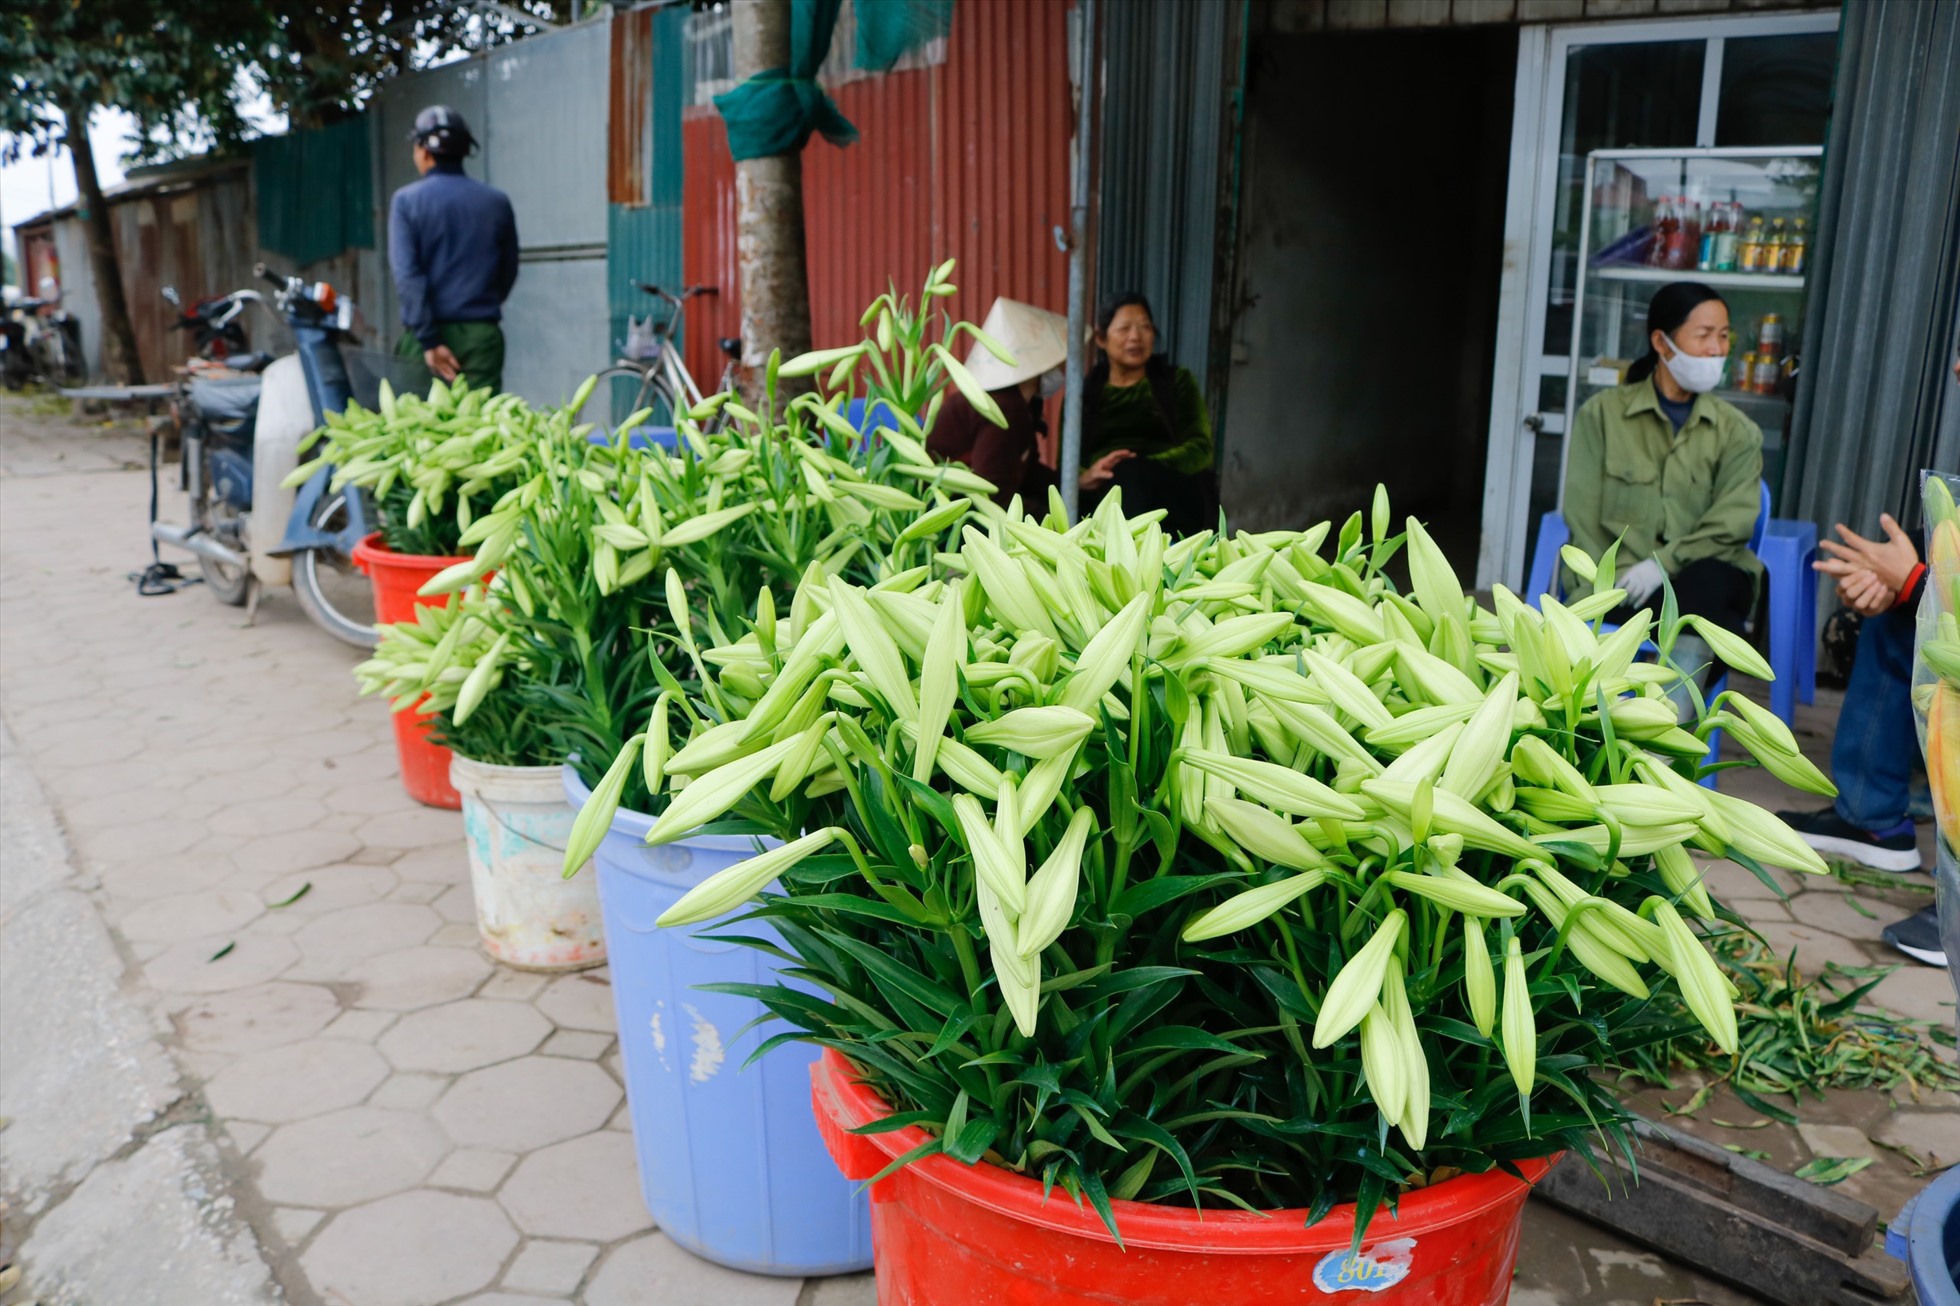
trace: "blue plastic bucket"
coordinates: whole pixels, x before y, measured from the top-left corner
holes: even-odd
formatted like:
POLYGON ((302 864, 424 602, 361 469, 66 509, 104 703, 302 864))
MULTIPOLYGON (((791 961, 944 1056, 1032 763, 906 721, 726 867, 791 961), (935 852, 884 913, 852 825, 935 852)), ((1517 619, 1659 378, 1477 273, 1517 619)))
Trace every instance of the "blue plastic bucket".
MULTIPOLYGON (((697 990, 705 983, 768 984, 776 980, 774 959, 749 947, 707 941, 717 925, 662 930, 655 919, 698 882, 755 851, 752 838, 706 837, 654 847, 644 845, 651 817, 621 810, 595 857, 627 1093, 645 1203, 665 1235, 699 1256, 743 1271, 784 1276, 838 1274, 868 1269, 872 1259, 868 1196, 840 1175, 820 1136, 812 1112, 809 1069, 820 1053, 806 1044, 781 1045, 752 1066, 743 1064, 756 1045, 783 1026, 744 1029, 765 1012, 753 999, 697 990)), ((565 792, 575 807, 583 804, 589 791, 569 764, 563 771, 565 792)), ((757 937, 774 936, 758 922, 736 932, 757 937)))
POLYGON ((1960 1222, 1960 1169, 1951 1169, 1914 1197, 1887 1227, 1886 1250, 1907 1263, 1920 1306, 1960 1306, 1960 1222))

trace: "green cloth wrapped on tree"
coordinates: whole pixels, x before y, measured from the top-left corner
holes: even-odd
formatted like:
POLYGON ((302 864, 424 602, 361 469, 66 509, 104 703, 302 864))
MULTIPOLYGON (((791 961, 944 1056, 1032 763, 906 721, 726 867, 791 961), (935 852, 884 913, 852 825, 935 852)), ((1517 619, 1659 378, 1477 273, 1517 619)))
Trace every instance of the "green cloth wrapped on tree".
POLYGON ((731 156, 736 161, 802 151, 812 132, 821 132, 834 146, 848 146, 859 134, 814 78, 827 54, 842 0, 791 0, 791 65, 764 70, 713 100, 727 128, 731 156))

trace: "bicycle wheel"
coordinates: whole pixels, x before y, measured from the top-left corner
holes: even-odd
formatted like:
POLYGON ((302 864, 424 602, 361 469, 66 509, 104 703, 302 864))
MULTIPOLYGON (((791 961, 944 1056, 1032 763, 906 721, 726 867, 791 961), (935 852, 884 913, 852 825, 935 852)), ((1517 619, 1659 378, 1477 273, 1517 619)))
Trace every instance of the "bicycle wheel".
MULTIPOLYGON (((374 603, 371 583, 346 554, 334 547, 302 549, 292 556, 292 581, 299 603, 310 619, 336 638, 356 647, 371 648, 376 640, 374 603)), ((316 528, 335 534, 347 526, 347 495, 341 491, 321 500, 315 507, 309 523, 316 528)))
POLYGON ((610 442, 617 434, 615 413, 629 414, 644 408, 653 408, 654 420, 673 410, 673 398, 661 374, 621 364, 605 369, 598 374, 598 382, 575 421, 590 421, 610 442), (632 388, 633 401, 623 408, 617 396, 626 394, 629 382, 632 388))

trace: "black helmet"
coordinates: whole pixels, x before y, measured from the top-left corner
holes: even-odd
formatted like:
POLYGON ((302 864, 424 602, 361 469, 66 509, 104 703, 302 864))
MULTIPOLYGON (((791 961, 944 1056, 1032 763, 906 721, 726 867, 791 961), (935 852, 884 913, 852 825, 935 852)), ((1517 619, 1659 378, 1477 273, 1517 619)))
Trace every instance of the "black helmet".
POLYGON ((417 114, 410 138, 437 157, 461 158, 472 150, 476 143, 468 125, 460 113, 444 105, 435 105, 423 109, 417 114))

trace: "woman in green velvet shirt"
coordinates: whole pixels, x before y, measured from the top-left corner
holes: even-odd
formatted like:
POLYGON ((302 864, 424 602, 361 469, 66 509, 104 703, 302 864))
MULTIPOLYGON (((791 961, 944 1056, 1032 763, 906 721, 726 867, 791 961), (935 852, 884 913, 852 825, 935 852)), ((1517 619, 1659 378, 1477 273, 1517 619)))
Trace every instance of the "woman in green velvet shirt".
POLYGON ((1103 356, 1085 380, 1081 478, 1079 482, 1088 509, 1113 486, 1120 487, 1125 511, 1131 515, 1159 508, 1166 510, 1165 527, 1175 534, 1187 534, 1217 526, 1217 502, 1210 418, 1194 374, 1155 353, 1156 329, 1149 303, 1140 293, 1124 293, 1107 300, 1097 315, 1096 341, 1103 356))

